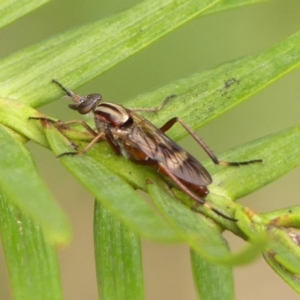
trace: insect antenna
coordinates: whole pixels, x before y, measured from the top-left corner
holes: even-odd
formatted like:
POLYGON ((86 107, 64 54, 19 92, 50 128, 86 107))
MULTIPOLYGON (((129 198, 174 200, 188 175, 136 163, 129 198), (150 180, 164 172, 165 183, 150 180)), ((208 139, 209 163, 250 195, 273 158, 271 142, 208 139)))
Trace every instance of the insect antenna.
POLYGON ((65 87, 58 81, 56 79, 52 79, 52 82, 58 85, 62 90, 66 92, 67 96, 71 97, 72 98, 73 98, 75 94, 71 91, 69 90, 65 87))

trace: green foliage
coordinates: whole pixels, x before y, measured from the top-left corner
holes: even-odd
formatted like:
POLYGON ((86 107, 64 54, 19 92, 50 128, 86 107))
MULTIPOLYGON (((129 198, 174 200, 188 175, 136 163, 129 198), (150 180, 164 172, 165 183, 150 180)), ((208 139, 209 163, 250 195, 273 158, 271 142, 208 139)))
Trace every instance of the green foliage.
MULTIPOLYGON (((191 248, 191 258, 197 293, 204 299, 234 299, 232 266, 247 263, 262 253, 268 263, 294 290, 300 293, 300 286, 297 279, 300 269, 297 239, 289 232, 289 227, 299 227, 299 209, 295 208, 259 215, 235 202, 238 198, 253 192, 280 177, 300 164, 300 127, 296 126, 281 132, 267 136, 226 153, 221 157, 232 161, 262 158, 265 162, 241 168, 225 168, 217 170, 210 161, 204 164, 214 177, 207 200, 216 208, 237 221, 228 221, 202 206, 196 208, 189 197, 174 188, 174 193, 182 202, 172 196, 163 180, 152 170, 132 163, 115 155, 106 143, 96 144, 85 156, 63 157, 59 160, 96 198, 94 227, 96 263, 99 293, 103 299, 143 299, 143 281, 141 261, 140 236, 165 243, 184 242, 191 248), (224 228, 249 241, 249 246, 238 254, 232 254, 222 235, 224 228), (149 193, 154 203, 155 208, 135 192, 137 188, 149 193)), ((32 140, 50 149, 57 155, 71 150, 70 138, 83 148, 91 137, 76 128, 62 132, 52 123, 27 119, 42 116, 34 107, 42 106, 58 98, 63 93, 49 82, 48 78, 56 77, 68 87, 73 89, 104 72, 195 17, 262 1, 172 0, 150 0, 117 15, 73 29, 8 56, 0 61, 0 137, 1 141, 0 158, 0 203, 1 207, 0 228, 8 265, 14 299, 62 299, 57 260, 54 247, 69 242, 70 229, 65 216, 39 178, 32 157, 23 144, 26 140, 32 140)), ((137 97, 127 102, 128 107, 147 107, 156 105, 167 95, 174 94, 178 95, 159 114, 146 116, 158 125, 175 116, 181 116, 194 130, 232 108, 299 66, 300 62, 300 31, 261 53, 245 57, 204 72, 197 73, 137 97)), ((0 25, 4 26, 43 3, 36 0, 14 5, 15 0, 0 4, 3 19, 0 25)), ((177 140, 188 134, 177 125, 169 136, 177 140)))

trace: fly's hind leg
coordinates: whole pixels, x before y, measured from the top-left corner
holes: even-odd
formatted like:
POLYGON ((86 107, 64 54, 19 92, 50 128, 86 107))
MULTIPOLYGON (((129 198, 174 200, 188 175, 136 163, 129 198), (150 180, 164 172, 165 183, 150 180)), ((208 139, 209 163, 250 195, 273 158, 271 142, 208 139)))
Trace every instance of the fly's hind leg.
MULTIPOLYGON (((187 187, 171 172, 170 172, 168 168, 164 166, 164 164, 151 161, 138 161, 132 160, 132 162, 142 165, 146 165, 154 167, 159 170, 159 172, 164 174, 171 179, 176 186, 183 192, 195 200, 198 205, 201 205, 208 209, 212 211, 216 214, 228 220, 233 221, 237 221, 237 220, 226 215, 221 212, 207 203, 204 199, 199 197, 196 195, 187 187)), ((170 189, 171 192, 174 196, 174 192, 170 189)), ((175 198, 177 198, 176 195, 175 198)))
POLYGON ((215 164, 219 165, 230 166, 236 166, 247 165, 255 163, 261 163, 264 161, 261 159, 257 159, 245 161, 238 162, 234 162, 220 161, 204 142, 201 138, 197 136, 197 135, 185 122, 180 119, 176 117, 175 117, 171 119, 160 128, 161 131, 165 132, 171 128, 177 122, 181 124, 184 128, 194 139, 203 149, 215 164))
POLYGON ((201 205, 217 214, 218 215, 228 220, 233 221, 237 221, 237 220, 226 215, 221 212, 209 204, 203 199, 194 194, 191 190, 187 187, 171 172, 166 168, 163 164, 159 163, 160 173, 162 170, 162 173, 166 174, 177 186, 178 188, 193 199, 200 205, 201 205))

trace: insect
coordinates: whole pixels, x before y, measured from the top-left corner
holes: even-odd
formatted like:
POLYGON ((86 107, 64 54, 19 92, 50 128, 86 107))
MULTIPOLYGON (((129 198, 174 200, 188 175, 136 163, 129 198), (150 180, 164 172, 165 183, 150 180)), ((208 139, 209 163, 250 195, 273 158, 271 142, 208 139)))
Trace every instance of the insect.
POLYGON ((157 108, 142 108, 128 109, 121 105, 108 102, 102 102, 102 96, 99 94, 92 94, 85 96, 78 95, 67 89, 58 81, 53 79, 53 82, 59 86, 74 103, 68 105, 70 109, 78 111, 81 114, 93 113, 96 127, 96 131, 83 121, 71 121, 62 124, 68 125, 75 123, 80 123, 93 137, 92 141, 81 151, 63 153, 59 156, 84 154, 96 143, 102 140, 106 140, 110 145, 116 154, 122 155, 134 163, 154 167, 158 172, 163 174, 173 181, 176 186, 198 203, 213 211, 217 214, 229 220, 236 220, 231 218, 209 205, 204 199, 209 192, 207 186, 212 183, 212 178, 202 164, 165 134, 175 123, 181 124, 184 128, 196 141, 203 149, 215 164, 229 166, 238 166, 261 162, 261 159, 238 162, 229 162, 221 161, 217 158, 203 141, 193 131, 185 122, 176 117, 172 118, 160 128, 158 128, 145 118, 136 113, 139 111, 156 112, 162 109, 165 105, 174 95, 167 97, 157 108))

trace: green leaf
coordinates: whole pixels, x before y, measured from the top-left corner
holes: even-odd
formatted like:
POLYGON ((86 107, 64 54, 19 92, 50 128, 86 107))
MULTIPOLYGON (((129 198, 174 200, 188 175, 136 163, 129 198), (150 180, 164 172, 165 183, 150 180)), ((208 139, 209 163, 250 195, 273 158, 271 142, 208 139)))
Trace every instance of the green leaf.
MULTIPOLYGON (((272 240, 269 247, 268 252, 269 255, 273 255, 274 259, 289 272, 295 274, 300 274, 300 255, 299 242, 295 239, 292 238, 292 230, 283 230, 279 228, 274 228, 270 227, 268 231, 268 235, 272 237, 272 240)), ((299 287, 300 289, 300 282, 299 287)))
MULTIPOLYGON (((230 264, 244 264, 261 252, 265 244, 258 239, 253 248, 249 248, 234 256, 225 251, 224 253, 220 246, 219 237, 210 227, 207 232, 204 230, 205 226, 202 219, 198 220, 198 215, 193 213, 186 207, 175 202, 173 198, 157 190, 152 190, 157 186, 152 184, 148 186, 151 195, 164 217, 171 224, 169 225, 133 191, 132 187, 123 179, 119 176, 123 177, 127 180, 134 186, 147 190, 145 184, 148 178, 154 182, 158 175, 150 169, 142 166, 137 166, 126 160, 120 156, 116 156, 109 147, 104 142, 99 145, 96 145, 89 151, 87 156, 67 156, 60 158, 61 162, 73 173, 76 178, 88 188, 91 192, 106 208, 110 210, 115 217, 122 221, 133 230, 145 237, 165 242, 184 241, 188 243, 200 253, 215 262, 230 264), (166 211, 172 214, 177 213, 172 219, 168 219, 166 211), (167 208, 161 209, 162 204, 156 201, 164 201, 167 208), (100 151, 98 148, 106 149, 106 152, 100 151), (175 208, 177 203, 179 207, 175 208)), ((62 139, 59 131, 50 125, 45 130, 51 146, 55 154, 58 155, 67 151, 65 139, 62 139)), ((224 227, 224 222, 230 224, 234 223, 221 217, 217 217, 224 227)), ((236 225, 228 225, 229 228, 236 225)))
POLYGON ((266 253, 265 252, 264 257, 266 261, 275 272, 292 288, 299 294, 300 294, 299 275, 300 274, 296 274, 289 271, 283 266, 276 261, 273 256, 272 253, 266 253))
POLYGON ((204 15, 214 13, 218 13, 222 11, 236 8, 257 3, 269 1, 270 0, 225 0, 220 3, 219 3, 205 12, 204 11, 204 15))
MULTIPOLYGON (((59 90, 47 83, 54 77, 58 77, 66 86, 76 87, 105 71, 197 15, 210 13, 259 1, 236 0, 218 1, 185 1, 155 0, 145 1, 131 10, 98 22, 75 29, 14 54, 0 62, 2 82, 0 86, 2 96, 35 106, 48 103, 58 96, 59 90), (27 71, 24 75, 24 66, 27 71)), ((299 32, 281 43, 258 55, 247 57, 206 72, 198 74, 137 98, 130 103, 136 106, 145 106, 160 102, 166 96, 175 92, 178 96, 171 108, 150 119, 159 124, 176 115, 183 117, 193 128, 197 128, 239 103, 293 69, 299 66, 299 32)), ((203 241, 194 242, 200 237, 204 239, 204 245, 220 254, 229 252, 224 247, 218 252, 217 242, 223 241, 217 225, 212 231, 208 230, 210 222, 188 222, 188 216, 193 215, 197 219, 201 219, 198 215, 187 210, 177 222, 160 209, 164 219, 140 199, 126 181, 136 187, 147 189, 144 179, 155 177, 153 172, 145 170, 111 154, 107 145, 94 146, 90 153, 91 157, 65 157, 61 159, 84 183, 112 214, 140 233, 157 240, 178 241, 191 240, 196 249, 202 246, 203 241), (106 186, 107 190, 99 189, 100 183, 106 186), (125 194, 119 195, 116 186, 125 194), (107 160, 104 164, 100 164, 101 159, 107 160), (98 149, 102 151, 94 156, 98 149), (123 168, 126 164, 130 169, 123 168), (118 166, 118 160, 123 162, 118 166), (182 230, 185 225, 188 230, 182 230), (201 231, 202 236, 196 232, 201 231), (114 156, 110 161, 109 156, 114 156)), ((279 163, 276 168, 284 167, 270 175, 272 170, 270 161, 266 161, 264 165, 249 166, 239 178, 236 172, 227 186, 218 187, 229 179, 221 173, 214 176, 214 183, 211 187, 211 199, 224 197, 224 204, 230 198, 237 198, 256 189, 280 176, 291 169, 292 164, 279 163), (221 189, 229 187, 229 194, 224 193, 221 189), (238 184, 244 184, 243 189, 237 189, 238 184), (263 178, 262 182, 254 182, 258 178, 263 178)), ((18 106, 12 106, 12 111, 0 113, 0 122, 13 130, 48 147, 39 122, 27 121, 28 116, 38 116, 39 114, 22 105, 24 114, 18 115, 18 106)), ((3 158, 4 172, 9 167, 4 161, 14 155, 18 156, 13 162, 21 163, 20 171, 25 172, 29 187, 21 186, 30 189, 32 178, 36 184, 36 170, 20 153, 25 151, 22 145, 15 146, 4 134, 0 141, 15 147, 4 148, 9 151, 3 158), (29 171, 22 166, 28 166, 29 171)), ((299 272, 299 266, 292 263, 298 256, 296 245, 292 255, 282 245, 289 245, 284 236, 274 235, 271 246, 276 250, 277 262, 295 272, 299 272)), ((29 3, 6 1, 0 8, 4 20, 0 25, 14 20, 15 16, 25 13, 29 3), (17 14, 13 15, 2 10, 7 3, 16 7, 17 14)), ((216 268, 210 265, 204 268, 210 276, 209 283, 219 270, 217 286, 226 278, 226 271, 229 276, 229 290, 221 296, 228 297, 232 292, 232 276, 230 268, 216 268)), ((49 129, 45 129, 55 153, 59 154, 66 149, 60 135, 49 129)), ((230 227, 242 236, 249 230, 226 221, 224 225, 230 227)), ((240 214, 239 221, 249 216, 239 206, 233 203, 232 213, 240 214)), ((257 149, 262 149, 260 145, 267 145, 268 149, 276 149, 281 144, 275 139, 269 144, 264 139, 257 149)), ((187 134, 179 126, 170 134, 177 139, 187 134)), ((12 190, 11 184, 7 193, 11 199, 19 201, 21 195, 12 190)), ((44 232, 57 242, 57 228, 55 222, 52 234, 47 234, 48 228, 44 232)), ((29 212, 33 211, 33 221, 40 211, 30 202, 29 212)), ((235 152, 237 157, 248 156, 246 147, 235 152)), ((201 293, 211 299, 215 296, 208 291, 211 287, 204 282, 207 289, 201 293)), ((125 245, 137 245, 135 239, 128 239, 125 245)), ((52 200, 47 193, 38 189, 38 195, 43 195, 52 200)), ((266 224, 267 218, 260 218, 257 225, 266 224)), ((261 151, 266 157, 275 158, 270 153, 261 151)), ((10 169, 9 178, 18 179, 10 169)), ((47 227, 55 208, 45 222, 47 227)), ((121 249, 128 254, 133 252, 128 249, 121 249)), ((292 138, 292 143, 298 147, 296 140, 292 138)), ((257 237, 260 233, 258 229, 253 236, 257 237)), ((37 5, 38 1, 31 1, 31 5, 37 5)), ((30 195, 25 188, 24 197, 30 195)), ((138 261, 131 261, 130 268, 138 261)), ((60 299, 53 293, 52 299, 60 299)), ((294 155, 293 162, 299 164, 294 155)), ((41 205, 47 211, 48 205, 41 205)), ((118 240, 122 247, 124 240, 118 240)), ((290 135, 285 135, 287 143, 290 135)), ((299 216, 295 213, 295 223, 299 216)), ((141 291, 137 284, 137 294, 141 291)), ((3 179, 4 186, 9 183, 3 179)), ((38 182, 39 188, 45 188, 38 182)), ((126 232, 122 226, 122 233, 126 232)), ((120 280, 121 276, 115 279, 120 280)))
POLYGON ((29 300, 40 299, 51 300, 55 299, 59 300, 63 298, 60 283, 60 276, 56 251, 49 243, 48 239, 44 236, 42 228, 36 224, 36 220, 31 219, 28 215, 11 203, 11 201, 2 193, 0 193, 0 227, 2 242, 5 254, 10 280, 13 295, 15 300, 29 300))
MULTIPOLYGON (((64 165, 105 207, 110 210, 115 217, 122 221, 131 229, 148 238, 163 241, 179 241, 180 239, 164 220, 155 213, 154 209, 147 204, 134 190, 127 182, 93 158, 86 156, 66 156, 59 159, 64 165)), ((66 147, 66 141, 57 130, 50 125, 46 130, 46 135, 53 151, 57 155, 69 151, 66 147)))
MULTIPOLYGON (((151 115, 151 121, 158 124, 163 124, 167 120, 175 116, 179 116, 189 124, 193 128, 198 128, 208 122, 247 99, 252 95, 299 66, 300 60, 300 55, 298 50, 300 46, 300 33, 298 32, 280 43, 270 48, 259 54, 249 56, 204 72, 198 73, 170 84, 152 92, 139 96, 128 103, 128 107, 147 107, 151 102, 151 106, 158 104, 167 96, 174 93, 179 96, 172 100, 163 111, 156 115, 151 115)), ((55 76, 50 75, 46 82, 37 82, 42 85, 33 88, 29 103, 38 101, 40 105, 54 99, 60 89, 50 84, 50 78, 55 76), (42 95, 35 95, 35 93, 41 93, 42 95)), ((179 126, 175 126, 170 133, 171 138, 178 139, 188 134, 179 126)), ((21 88, 13 88, 7 81, 4 84, 9 91, 10 97, 14 97, 10 92, 15 90, 19 93, 26 92, 21 88)), ((77 74, 76 78, 85 82, 84 74, 78 66, 77 71, 73 70, 72 74, 77 74)), ((13 69, 10 63, 3 61, 3 69, 7 71, 7 68, 13 69)), ((28 102, 25 95, 21 94, 16 98, 22 101, 28 102)), ((13 61, 19 58, 23 60, 22 53, 10 59, 13 61)), ((59 77, 67 87, 68 83, 59 76, 59 77)), ((6 125, 13 128, 13 121, 6 125)), ((30 83, 26 83, 26 87, 30 88, 30 83)), ((52 71, 54 68, 51 63, 52 71)), ((62 49, 61 53, 65 53, 62 49)))
MULTIPOLYGON (((263 255, 267 262, 274 270, 280 276, 297 292, 300 293, 300 285, 297 279, 300 273, 300 264, 299 235, 298 231, 293 228, 286 228, 276 227, 278 217, 274 220, 268 220, 261 215, 258 215, 249 209, 245 208, 245 214, 243 215, 241 209, 236 215, 239 220, 238 225, 250 240, 256 237, 262 233, 264 234, 268 243, 263 255)), ((283 215, 282 218, 287 217, 283 215)))
POLYGON ((191 251, 191 259, 195 286, 197 290, 199 299, 206 299, 215 300, 219 299, 226 300, 230 300, 234 299, 234 289, 232 269, 231 267, 221 265, 217 265, 207 261, 206 259, 198 255, 193 251, 191 251))
MULTIPOLYGON (((209 121, 233 107, 248 97, 276 79, 295 68, 299 65, 300 57, 298 49, 300 46, 300 32, 260 54, 247 57, 221 66, 203 73, 199 73, 161 88, 153 92, 143 95, 130 102, 135 106, 146 106, 148 102, 157 103, 162 100, 162 95, 169 95, 174 92, 181 96, 171 100, 167 107, 157 114, 153 115, 149 115, 149 119, 156 124, 162 124, 167 120, 175 116, 179 116, 187 122, 191 126, 196 128, 209 121)), ((235 184, 231 179, 227 184, 233 184, 229 191, 226 195, 214 188, 223 180, 221 171, 220 178, 213 179, 217 184, 211 188, 215 189, 215 193, 221 195, 235 199, 252 191, 266 184, 286 172, 291 167, 285 168, 278 168, 279 174, 275 178, 272 169, 272 160, 268 160, 266 154, 262 148, 259 153, 257 146, 253 145, 251 148, 239 151, 235 157, 232 152, 225 156, 230 160, 234 160, 262 158, 265 162, 261 165, 254 165, 241 168, 238 169, 242 175, 245 171, 249 175, 255 176, 256 172, 266 170, 266 172, 261 174, 262 181, 251 180, 254 185, 246 190, 244 186, 245 178, 241 177, 235 184), (256 157, 251 153, 256 153, 256 157), (270 171, 270 175, 266 174, 270 171)), ((177 139, 187 134, 180 126, 174 126, 170 132, 170 136, 177 139)), ((233 168, 224 168, 223 175, 228 172, 235 172, 237 169, 233 168)), ((208 169, 214 174, 218 168, 211 167, 207 163, 208 169)), ((126 179, 133 183, 130 173, 125 173, 126 179)), ((116 162, 122 164, 122 158, 116 158, 116 162)), ((7 122, 6 125, 13 127, 13 122, 7 122)), ((140 187, 144 186, 139 179, 140 184, 136 185, 140 187)), ((297 151, 290 148, 286 151, 297 151)), ((273 151, 278 145, 273 148, 269 150, 273 151)), ((27 134, 23 130, 22 134, 27 134)), ((107 164, 104 160, 102 164, 107 164)), ((257 143, 263 143, 261 140, 257 143)), ((109 167, 110 163, 105 166, 109 167)))
POLYGON ((27 106, 20 102, 16 101, 12 101, 8 99, 4 99, 0 97, 0 116, 1 124, 6 126, 25 137, 38 143, 44 146, 49 148, 48 142, 45 136, 45 134, 38 121, 33 120, 29 120, 29 117, 42 117, 42 115, 31 107, 27 106))
POLYGON ((2 0, 0 4, 0 16, 1 14, 0 23, 0 28, 5 26, 12 22, 29 13, 45 3, 49 2, 49 0, 2 0))
POLYGON ((120 222, 102 205, 96 201, 95 207, 94 231, 96 264, 98 288, 101 299, 118 299, 122 300, 133 299, 144 299, 143 275, 142 266, 141 247, 139 237, 120 222))
POLYGON ((13 203, 21 210, 28 215, 40 225, 46 236, 51 242, 56 243, 65 244, 70 241, 71 233, 69 225, 63 213, 44 185, 39 176, 36 169, 31 156, 26 148, 21 144, 17 142, 6 132, 5 128, 1 124, 0 129, 1 150, 0 148, 0 188, 13 203))
MULTIPOLYGON (((198 254, 209 261, 214 264, 235 265, 248 263, 260 254, 266 245, 263 235, 258 234, 256 238, 253 238, 251 245, 243 250, 239 253, 234 255, 230 253, 221 233, 223 229, 227 227, 236 226, 236 222, 224 219, 223 217, 218 216, 213 212, 208 212, 201 206, 197 209, 194 204, 194 210, 199 210, 212 218, 223 227, 219 227, 210 219, 204 218, 201 214, 194 212, 187 206, 182 204, 163 189, 161 181, 153 177, 149 180, 153 183, 148 185, 149 193, 155 204, 158 209, 182 239, 198 254)), ((184 200, 181 196, 179 199, 184 200)))
MULTIPOLYGON (((206 93, 208 98, 205 102, 206 106, 210 107, 207 118, 212 119, 215 114, 219 114, 241 101, 239 97, 243 96, 243 100, 252 93, 273 80, 296 66, 299 62, 299 57, 292 56, 291 54, 295 52, 294 46, 299 40, 299 34, 297 34, 278 45, 257 56, 247 57, 231 64, 227 64, 204 74, 205 82, 208 86, 213 84, 212 94, 217 91, 217 87, 213 83, 217 76, 222 83, 221 74, 226 69, 228 73, 229 65, 232 73, 240 73, 250 67, 253 69, 251 74, 244 74, 245 78, 240 83, 232 79, 224 85, 223 81, 224 94, 228 88, 232 88, 232 92, 237 98, 226 97, 226 102, 223 102, 221 97, 211 98, 210 93, 206 93), (253 72, 255 63, 258 63, 261 67, 261 72, 253 72), (290 52, 291 58, 286 53, 288 48, 290 52), (257 84, 259 79, 261 86, 253 86, 257 84), (246 84, 245 89, 242 85, 242 82, 246 84), (269 76, 264 72, 268 72, 270 78, 266 79, 269 76), (274 68, 274 64, 280 67, 274 68), (247 76, 252 77, 249 81, 247 76), (270 69, 274 69, 272 73, 270 69)), ((230 160, 252 159, 261 158, 265 160, 263 164, 259 164, 238 168, 230 167, 220 169, 219 173, 214 176, 214 184, 210 185, 211 195, 209 199, 213 200, 216 195, 231 199, 235 199, 252 191, 260 187, 277 178, 289 170, 295 164, 295 160, 291 160, 290 164, 284 168, 278 166, 279 173, 274 172, 273 158, 268 160, 266 153, 268 150, 271 154, 278 147, 270 137, 266 138, 248 145, 232 152, 230 154, 230 160), (252 157, 252 153, 257 153, 258 157, 252 157), (261 176, 258 181, 257 173, 261 176), (268 177, 268 173, 273 174, 268 177), (230 177, 227 185, 226 181, 230 177), (224 187, 228 188, 228 192, 224 187)), ((113 172, 122 176, 130 182, 133 186, 145 189, 145 179, 149 178, 148 174, 143 176, 133 176, 134 172, 128 172, 127 166, 131 164, 127 162, 121 157, 117 157, 110 159, 111 154, 107 147, 105 152, 99 152, 99 148, 105 149, 105 146, 100 145, 98 149, 95 145, 88 154, 95 158, 113 172), (106 159, 103 158, 105 153, 106 159)), ((194 101, 198 87, 195 85, 196 81, 191 81, 194 85, 193 89, 186 89, 186 84, 188 80, 184 79, 176 86, 186 91, 185 95, 189 100, 194 101)), ((173 114, 172 109, 162 111, 162 115, 173 114)), ((211 167, 208 163, 207 165, 213 175, 218 167, 211 167)), ((181 103, 173 103, 177 111, 181 103)), ((202 101, 194 104, 201 107, 202 101)), ((190 106, 185 106, 185 110, 189 110, 190 106)), ((287 138, 286 148, 290 142, 287 138)), ((193 79, 200 78, 197 74, 193 79)), ((293 157, 297 158, 297 152, 293 157)), ((82 169, 85 163, 82 162, 82 169)), ((239 209, 234 206, 234 210, 239 209)), ((58 154, 65 151, 61 150, 58 154)), ((229 157, 229 154, 223 157, 229 157)), ((78 177, 83 176, 80 173, 78 177)), ((166 89, 170 89, 169 85, 166 89)), ((298 149, 297 144, 295 149, 298 149)), ((293 138, 296 140, 297 136, 293 138)))
MULTIPOLYGON (((296 55, 295 45, 299 42, 299 34, 297 34, 259 55, 245 58, 232 63, 221 66, 211 71, 207 72, 203 75, 207 90, 212 89, 212 93, 206 92, 206 99, 194 103, 196 107, 202 108, 210 113, 203 120, 211 119, 215 116, 232 107, 256 91, 293 68, 299 63, 299 56, 296 55), (239 74, 239 77, 225 81, 223 76, 224 71, 233 73, 239 74), (226 99, 225 103, 221 97, 211 97, 216 93, 221 93, 226 99), (253 71, 257 63, 261 70, 253 71), (219 91, 222 86, 224 91, 219 91), (217 80, 218 84, 213 83, 217 80)), ((271 138, 267 137, 257 142, 248 145, 235 151, 230 153, 231 160, 252 159, 261 158, 265 160, 263 164, 259 164, 238 168, 223 168, 214 178, 214 184, 210 186, 211 194, 210 200, 214 198, 214 194, 220 196, 230 199, 234 199, 250 192, 282 175, 282 171, 287 172, 296 161, 292 160, 290 165, 286 169, 279 167, 279 172, 276 176, 272 163, 273 159, 268 160, 265 154, 268 150, 271 153, 279 146, 275 144, 275 148, 271 138), (232 178, 228 181, 227 187, 229 189, 224 189, 226 181, 228 177, 232 178), (251 157, 252 153, 257 153, 260 157, 251 157), (257 175, 260 171, 261 180, 257 180, 257 175), (267 173, 271 173, 273 177, 267 176, 267 173), (261 151, 265 151, 260 156, 261 151)), ((128 168, 124 164, 131 165, 120 157, 110 158, 110 151, 106 152, 107 159, 104 159, 104 152, 98 152, 96 145, 90 150, 89 154, 94 157, 113 172, 110 176, 114 173, 122 175, 134 186, 145 189, 145 179, 149 178, 148 174, 143 176, 132 176, 132 172, 127 172, 128 168)), ((194 80, 184 79, 176 83, 179 90, 185 93, 180 98, 186 97, 193 103, 199 94, 199 74, 189 78, 194 80), (186 88, 193 86, 193 88, 186 88)), ((92 175, 87 176, 81 173, 77 174, 78 178, 82 177, 86 177, 85 184, 91 188, 91 182, 90 177, 101 178, 93 171, 92 175)), ((175 97, 173 105, 177 111, 182 110, 184 101, 180 102, 175 97)), ((77 170, 87 168, 83 158, 75 157, 78 161, 82 159, 81 167, 77 166, 77 170)), ((174 115, 172 109, 168 110, 161 111, 163 115, 170 114, 174 115)), ((196 119, 195 113, 190 112, 192 120, 199 122, 199 118, 196 119)), ((160 89, 157 93, 161 93, 162 89, 171 90, 170 85, 160 89)), ((97 192, 95 190, 97 182, 95 182, 95 188, 92 188, 94 196, 97 192)), ((193 107, 184 105, 186 111, 193 107)), ((59 151, 55 150, 57 154, 64 152, 63 148, 59 151)), ((112 193, 109 197, 108 193, 106 199, 112 198, 112 193)), ((64 162, 71 158, 63 158, 64 162)), ((142 98, 147 100, 147 95, 142 98)), ((213 169, 208 163, 208 168, 213 169)), ((119 203, 125 203, 119 199, 119 203)), ((101 169, 97 164, 97 169, 101 169)), ((111 201, 107 204, 111 206, 111 201)), ((234 210, 239 209, 235 206, 234 210)), ((126 216, 131 220, 133 218, 126 216)), ((106 148, 101 145, 102 149, 106 148)), ((109 171, 105 168, 105 172, 109 171)), ((198 109, 193 109, 194 112, 198 109)), ((136 227, 137 222, 133 227, 136 227)), ((285 144, 288 145, 289 141, 285 144)), ((74 172, 76 172, 72 166, 74 172)))
MULTIPOLYGON (((128 103, 127 107, 140 107, 154 106, 162 102, 165 97, 174 94, 178 95, 168 103, 164 109, 157 114, 146 116, 155 124, 163 125, 166 121, 176 116, 185 121, 188 125, 194 129, 199 128, 208 122, 212 120, 246 100, 251 96, 298 67, 300 64, 300 32, 298 32, 288 38, 268 49, 258 54, 248 56, 219 66, 210 70, 194 74, 153 91, 139 96, 128 103)), ((167 134, 177 141, 188 134, 181 126, 176 125, 167 134)))
POLYGON ((267 221, 268 219, 268 223, 272 223, 273 226, 280 227, 291 227, 300 228, 300 207, 298 206, 294 206, 292 207, 288 207, 278 210, 261 214, 267 221))
MULTIPOLYGON (((68 86, 73 88, 81 85, 109 69, 118 63, 146 47, 171 31, 200 14, 214 12, 249 4, 253 4, 253 0, 245 0, 241 1, 233 0, 222 1, 218 0, 182 0, 178 1, 164 0, 148 0, 122 13, 66 32, 23 50, 3 59, 0 63, 1 72, 0 76, 2 97, 7 97, 21 101, 33 106, 40 106, 56 99, 59 95, 56 89, 47 90, 47 85, 53 77, 58 79, 68 86), (24 66, 26 66, 27 72, 23 74, 24 66), (39 81, 34 80, 39 77, 39 81)), ((10 7, 19 8, 13 10, 12 16, 22 12, 26 12, 41 4, 47 0, 23 1, 12 0, 4 4, 3 9, 10 7)), ((8 17, 10 21, 15 18, 8 17)))
POLYGON ((171 31, 190 20, 214 5, 220 2, 220 0, 148 0, 122 13, 97 22, 74 29, 21 51, 10 56, 0 62, 1 73, 0 78, 3 82, 0 86, 2 96, 17 100, 32 106, 40 106, 51 102, 62 93, 55 87, 46 92, 47 87, 52 78, 56 78, 71 88, 79 86, 144 48, 171 31), (22 72, 26 67, 26 73, 22 72))
POLYGON ((244 166, 238 168, 232 167, 225 167, 218 169, 209 162, 206 166, 214 176, 214 181, 210 189, 212 193, 233 200, 237 199, 262 187, 279 178, 296 167, 300 165, 300 127, 299 125, 265 137, 233 150, 229 151, 222 155, 222 159, 227 160, 232 160, 236 161, 259 158, 263 159, 263 163, 244 166))

